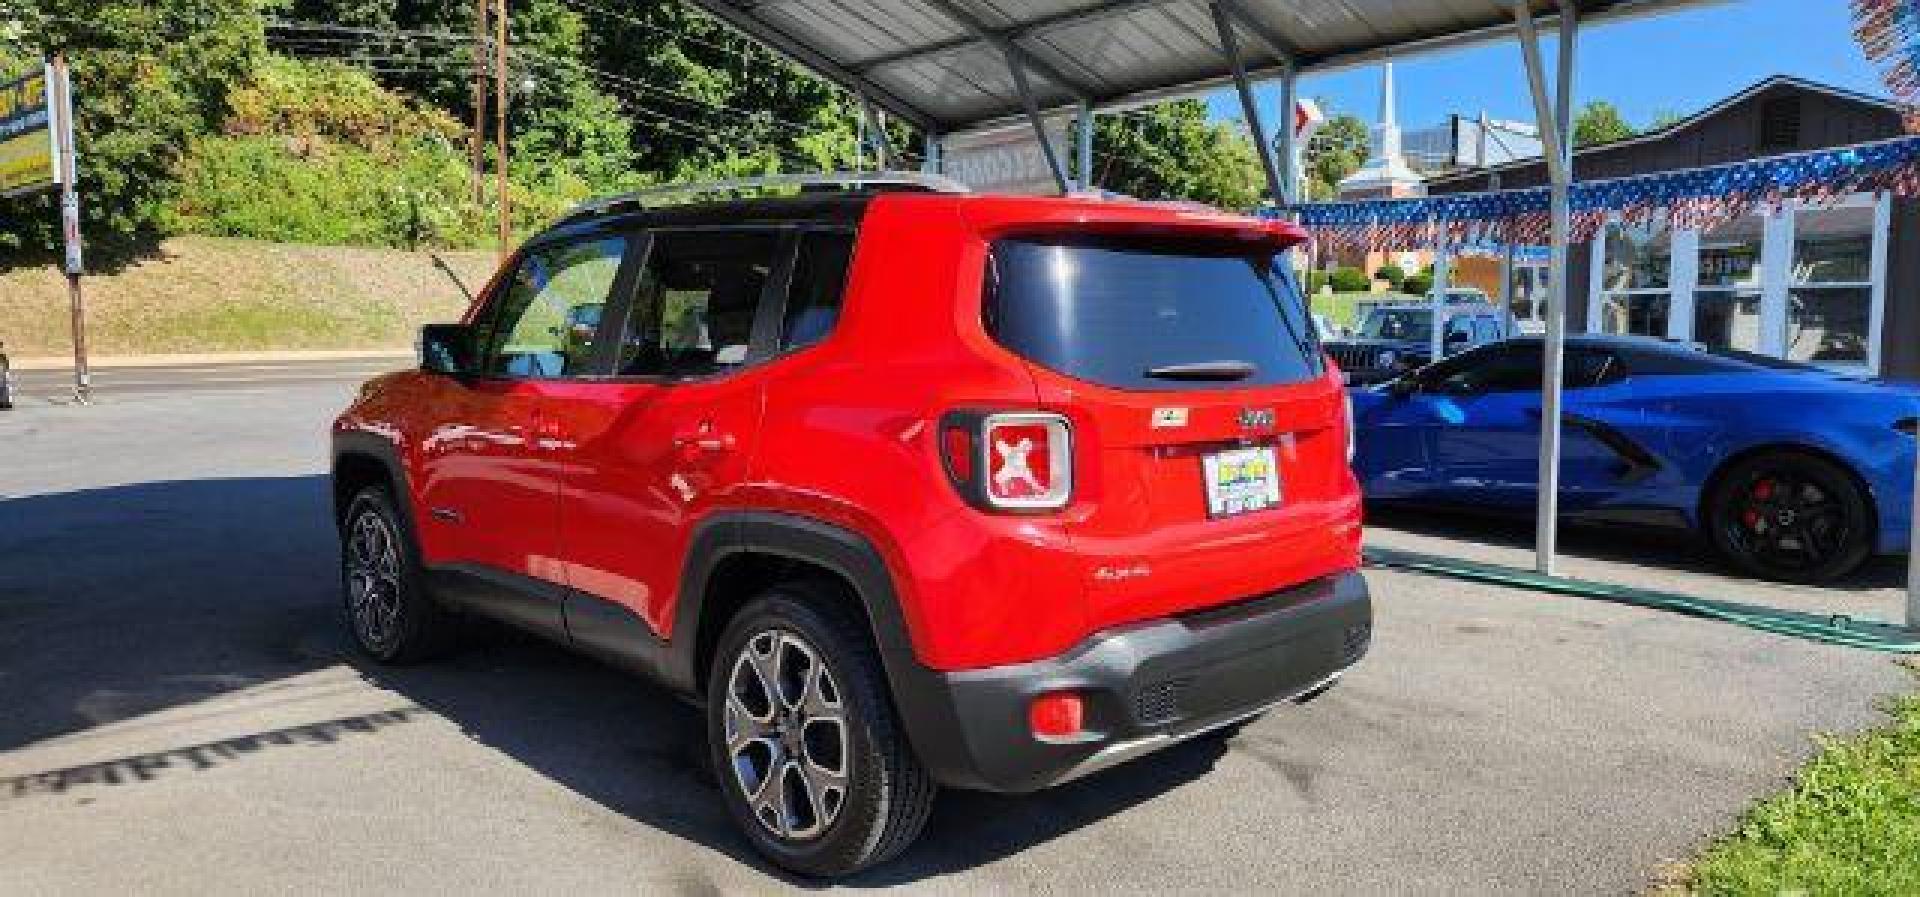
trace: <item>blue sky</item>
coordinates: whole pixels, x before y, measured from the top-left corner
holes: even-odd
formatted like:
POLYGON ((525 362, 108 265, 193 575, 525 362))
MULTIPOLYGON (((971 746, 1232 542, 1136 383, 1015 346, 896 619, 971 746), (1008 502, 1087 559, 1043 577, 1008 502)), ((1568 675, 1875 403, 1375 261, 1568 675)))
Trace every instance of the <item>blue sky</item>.
MULTIPOLYGON (((1853 39, 1847 0, 1740 0, 1719 6, 1583 30, 1576 72, 1576 104, 1602 99, 1615 103, 1631 123, 1641 127, 1661 111, 1692 113, 1772 74, 1789 74, 1877 95, 1888 93, 1853 39)), ((1517 45, 1510 42, 1398 61, 1395 70, 1400 122, 1405 128, 1440 123, 1449 112, 1475 116, 1484 108, 1492 117, 1533 120, 1517 45)), ((1300 93, 1372 122, 1378 103, 1380 68, 1371 66, 1301 79, 1300 93)), ((1229 89, 1208 98, 1215 117, 1240 117, 1238 100, 1229 89)), ((1277 88, 1262 90, 1262 121, 1276 127, 1277 88)))

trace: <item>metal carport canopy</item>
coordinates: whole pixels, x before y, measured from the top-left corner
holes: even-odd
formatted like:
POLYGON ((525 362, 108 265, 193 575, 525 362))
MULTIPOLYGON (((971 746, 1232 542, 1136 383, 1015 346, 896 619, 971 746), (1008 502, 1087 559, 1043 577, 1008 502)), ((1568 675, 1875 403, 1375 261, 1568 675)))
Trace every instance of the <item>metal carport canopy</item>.
MULTIPOLYGON (((1084 102, 1097 111, 1121 109, 1232 85, 1228 56, 1222 50, 1209 0, 691 0, 714 16, 926 132, 941 134, 1018 125, 1026 113, 1010 62, 1024 68, 1041 112, 1073 110, 1084 102)), ((1514 37, 1514 0, 1220 0, 1240 33, 1247 74, 1254 79, 1307 73, 1514 37)), ((1710 0, 1576 0, 1582 25, 1715 2, 1710 0)), ((1558 14, 1554 0, 1530 0, 1544 21, 1558 14)))

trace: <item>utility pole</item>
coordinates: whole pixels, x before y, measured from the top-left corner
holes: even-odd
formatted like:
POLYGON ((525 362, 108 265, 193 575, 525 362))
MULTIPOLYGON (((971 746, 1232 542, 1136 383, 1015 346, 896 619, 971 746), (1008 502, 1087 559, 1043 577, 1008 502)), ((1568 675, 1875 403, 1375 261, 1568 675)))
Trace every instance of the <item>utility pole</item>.
POLYGON ((74 395, 76 403, 87 404, 90 400, 90 366, 87 349, 85 308, 81 280, 83 265, 77 186, 77 170, 70 71, 63 55, 55 55, 51 68, 49 103, 58 152, 55 167, 60 173, 60 208, 64 247, 64 268, 68 286, 75 367, 74 395))
POLYGON ((472 129, 468 139, 471 171, 470 188, 472 199, 476 206, 484 206, 485 129, 487 97, 486 86, 489 48, 488 35, 488 14, 491 0, 475 0, 473 14, 472 73, 472 129))
POLYGON ((499 222, 499 254, 503 259, 511 250, 511 207, 509 193, 507 127, 508 104, 506 83, 508 27, 507 0, 497 0, 495 15, 495 35, 494 58, 497 172, 496 186, 499 222))

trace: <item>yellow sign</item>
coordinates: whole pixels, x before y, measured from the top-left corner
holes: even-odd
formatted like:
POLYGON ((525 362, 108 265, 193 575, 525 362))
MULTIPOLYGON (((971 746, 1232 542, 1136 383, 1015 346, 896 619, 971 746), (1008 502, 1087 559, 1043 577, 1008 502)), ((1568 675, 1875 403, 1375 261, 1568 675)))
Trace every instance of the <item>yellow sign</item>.
POLYGON ((0 87, 0 195, 10 195, 54 185, 58 181, 53 142, 47 77, 44 70, 0 87))

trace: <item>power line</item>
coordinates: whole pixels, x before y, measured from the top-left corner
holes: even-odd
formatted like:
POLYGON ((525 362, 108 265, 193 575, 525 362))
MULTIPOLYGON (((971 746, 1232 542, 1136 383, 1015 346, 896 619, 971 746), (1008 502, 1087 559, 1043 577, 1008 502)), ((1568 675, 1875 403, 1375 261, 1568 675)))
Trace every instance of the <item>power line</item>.
MULTIPOLYGON (((776 116, 768 111, 741 108, 719 101, 687 94, 640 79, 608 71, 529 47, 521 46, 509 48, 514 53, 588 74, 603 82, 614 81, 635 89, 722 111, 756 118, 798 134, 809 134, 816 130, 812 125, 776 116)), ((388 30, 276 19, 270 21, 270 26, 291 30, 360 35, 375 38, 386 38, 406 42, 417 39, 459 44, 472 44, 472 36, 443 31, 396 29, 388 30)))
POLYGON ((579 12, 590 13, 673 38, 677 41, 706 47, 751 61, 751 45, 743 43, 731 47, 682 34, 671 29, 641 19, 631 14, 625 13, 585 0, 556 0, 561 4, 579 12))

